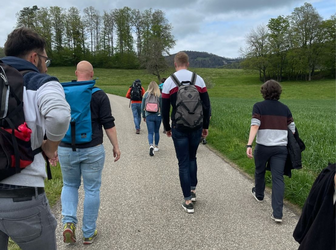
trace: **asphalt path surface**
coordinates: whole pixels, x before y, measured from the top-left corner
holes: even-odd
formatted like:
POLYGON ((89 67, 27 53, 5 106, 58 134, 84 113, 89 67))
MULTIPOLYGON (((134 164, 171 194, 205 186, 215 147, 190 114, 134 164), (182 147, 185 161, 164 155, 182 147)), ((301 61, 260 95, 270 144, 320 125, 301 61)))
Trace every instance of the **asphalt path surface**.
POLYGON ((299 217, 297 211, 290 206, 284 206, 283 224, 276 224, 270 217, 272 212, 270 192, 266 192, 264 202, 258 203, 251 194, 254 181, 234 166, 226 161, 207 146, 200 144, 197 155, 198 167, 198 176, 197 197, 194 214, 187 214, 181 206, 183 199, 179 181, 177 161, 172 140, 160 131, 159 151, 153 157, 149 157, 149 149, 146 124, 141 121, 141 134, 135 134, 133 119, 128 99, 119 96, 109 95, 113 114, 116 120, 116 125, 121 153, 121 160, 113 162, 112 146, 105 136, 104 141, 106 159, 102 179, 100 212, 97 222, 98 236, 92 245, 83 245, 81 229, 82 225, 83 203, 84 192, 81 185, 78 212, 78 221, 76 233, 77 241, 74 245, 63 244, 61 206, 59 201, 52 209, 58 223, 57 231, 58 249, 100 249, 176 249, 273 250, 287 250, 298 249, 298 243, 293 239, 292 234, 299 217))

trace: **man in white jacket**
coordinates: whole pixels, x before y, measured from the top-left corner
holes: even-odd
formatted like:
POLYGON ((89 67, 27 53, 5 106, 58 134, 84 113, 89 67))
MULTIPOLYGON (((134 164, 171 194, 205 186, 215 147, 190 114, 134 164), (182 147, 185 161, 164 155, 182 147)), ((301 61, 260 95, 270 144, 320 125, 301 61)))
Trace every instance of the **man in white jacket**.
MULTIPOLYGON (((4 63, 24 72, 24 88, 23 97, 25 120, 28 126, 32 130, 31 139, 31 146, 33 150, 40 147, 48 158, 52 160, 57 160, 57 149, 68 128, 70 117, 70 107, 66 101, 63 89, 57 78, 45 74, 50 63, 45 50, 45 40, 33 30, 26 28, 18 28, 9 34, 4 47, 5 57, 1 59, 4 63)), ((2 220, 0 227, 0 249, 7 249, 9 236, 23 249, 35 249, 53 250, 57 248, 55 231, 57 223, 50 210, 47 198, 44 191, 44 181, 46 177, 45 162, 44 156, 40 153, 34 156, 34 161, 19 173, 13 175, 0 181, 0 216, 2 220)))

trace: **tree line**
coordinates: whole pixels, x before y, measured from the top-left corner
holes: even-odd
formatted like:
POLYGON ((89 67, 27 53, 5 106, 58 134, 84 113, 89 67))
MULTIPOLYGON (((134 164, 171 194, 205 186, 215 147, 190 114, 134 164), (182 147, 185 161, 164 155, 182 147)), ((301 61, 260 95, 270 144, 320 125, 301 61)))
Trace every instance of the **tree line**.
POLYGON ((279 81, 288 80, 305 80, 309 81, 314 78, 335 78, 335 46, 336 24, 336 15, 332 15, 330 19, 323 20, 316 10, 312 5, 305 2, 303 6, 295 8, 291 15, 285 17, 281 16, 269 20, 268 24, 259 26, 248 34, 246 39, 247 47, 241 51, 245 59, 240 66, 246 69, 257 69, 259 72, 260 80, 264 82, 268 79, 273 78, 279 81))
POLYGON ((35 30, 46 39, 47 45, 46 50, 48 55, 52 60, 52 65, 57 66, 63 66, 76 65, 81 59, 89 60, 95 67, 133 69, 140 68, 147 69, 149 73, 153 74, 160 79, 160 74, 166 70, 168 66, 163 55, 164 53, 169 54, 169 50, 175 45, 175 40, 171 33, 172 27, 168 22, 161 10, 157 10, 147 9, 142 12, 138 10, 127 7, 119 9, 107 10, 101 15, 98 10, 91 6, 84 9, 82 14, 75 6, 67 9, 56 6, 45 8, 40 8, 36 6, 30 7, 25 7, 17 13, 17 27, 28 27, 35 30))

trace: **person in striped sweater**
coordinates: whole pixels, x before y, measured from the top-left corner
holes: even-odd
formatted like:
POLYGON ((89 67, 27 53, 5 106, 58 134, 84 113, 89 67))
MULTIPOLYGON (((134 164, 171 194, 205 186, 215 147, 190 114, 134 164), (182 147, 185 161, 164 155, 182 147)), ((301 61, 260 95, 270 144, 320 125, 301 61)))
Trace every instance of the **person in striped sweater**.
POLYGON ((295 133, 295 124, 290 109, 285 105, 279 101, 282 90, 281 84, 274 80, 268 80, 261 87, 261 91, 264 101, 255 103, 253 107, 250 131, 248 142, 246 146, 246 153, 249 158, 254 158, 255 164, 255 187, 252 188, 252 194, 258 202, 262 202, 264 198, 266 165, 269 164, 272 176, 272 207, 273 211, 271 217, 276 223, 282 223, 283 211, 284 183, 284 169, 288 152, 287 147, 288 139, 287 141, 288 129, 295 133), (253 153, 252 144, 256 136, 256 145, 253 153))

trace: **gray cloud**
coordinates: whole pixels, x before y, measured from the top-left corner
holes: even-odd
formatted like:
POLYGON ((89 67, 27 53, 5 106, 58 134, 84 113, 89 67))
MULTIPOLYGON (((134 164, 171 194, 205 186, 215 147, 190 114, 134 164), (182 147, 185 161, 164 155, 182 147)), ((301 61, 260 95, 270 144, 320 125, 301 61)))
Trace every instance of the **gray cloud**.
POLYGON ((163 11, 168 21, 173 27, 172 33, 176 40, 176 46, 172 49, 171 54, 183 50, 191 50, 204 51, 226 57, 236 57, 240 56, 239 49, 244 46, 246 35, 254 28, 260 25, 266 24, 270 18, 274 18, 280 15, 289 15, 293 11, 295 7, 300 7, 306 2, 312 3, 314 7, 319 6, 319 12, 325 18, 330 18, 331 14, 335 14, 335 0, 235 0, 190 0, 186 1, 176 0, 170 0, 166 1, 160 0, 100 0, 96 1, 88 0, 59 0, 50 4, 50 2, 39 0, 18 0, 11 1, 2 6, 1 11, 2 17, 0 21, 0 47, 4 44, 7 36, 16 25, 16 14, 25 7, 31 7, 35 5, 42 7, 58 6, 67 9, 73 6, 77 8, 82 12, 84 8, 91 6, 98 10, 102 15, 104 11, 110 11, 117 8, 122 8, 126 6, 132 9, 159 9, 163 11))
POLYGON ((237 12, 245 11, 249 12, 260 11, 270 9, 275 9, 286 6, 290 6, 301 3, 303 2, 299 0, 281 0, 283 1, 275 0, 233 0, 235 1, 229 0, 209 0, 205 1, 199 0, 199 8, 208 13, 216 14, 217 13, 225 13, 234 11, 237 12))

